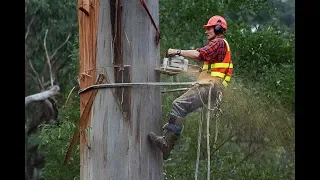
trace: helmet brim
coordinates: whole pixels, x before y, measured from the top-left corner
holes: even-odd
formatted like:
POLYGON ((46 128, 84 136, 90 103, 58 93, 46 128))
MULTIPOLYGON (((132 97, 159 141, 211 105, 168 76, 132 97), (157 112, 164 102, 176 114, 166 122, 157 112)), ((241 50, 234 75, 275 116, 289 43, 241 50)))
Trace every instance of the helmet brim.
MULTIPOLYGON (((214 25, 204 25, 203 28, 207 29, 211 27, 214 27, 214 25)), ((225 30, 223 31, 227 31, 227 29, 223 27, 221 27, 225 30)))
POLYGON ((214 26, 212 25, 207 25, 209 24, 205 25, 202 27, 206 29, 212 27, 214 26))

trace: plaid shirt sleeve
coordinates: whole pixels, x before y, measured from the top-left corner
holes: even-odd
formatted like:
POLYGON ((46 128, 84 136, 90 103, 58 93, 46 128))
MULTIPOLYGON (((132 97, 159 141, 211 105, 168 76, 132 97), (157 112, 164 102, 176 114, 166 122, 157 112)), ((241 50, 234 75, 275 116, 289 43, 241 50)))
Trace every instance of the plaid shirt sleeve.
POLYGON ((222 62, 226 54, 226 45, 224 41, 225 40, 218 38, 220 39, 215 39, 209 42, 209 44, 201 48, 196 49, 200 54, 198 58, 199 60, 215 62, 222 62))

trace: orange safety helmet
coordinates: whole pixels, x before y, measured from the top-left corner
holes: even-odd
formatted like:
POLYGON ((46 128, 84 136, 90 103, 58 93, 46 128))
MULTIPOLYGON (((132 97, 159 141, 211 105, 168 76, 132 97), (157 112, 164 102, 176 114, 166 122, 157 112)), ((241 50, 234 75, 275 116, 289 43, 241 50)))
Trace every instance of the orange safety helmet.
POLYGON ((207 24, 203 26, 205 27, 203 28, 206 28, 219 25, 225 30, 227 30, 227 24, 225 19, 221 16, 215 15, 217 16, 214 16, 209 19, 207 24))

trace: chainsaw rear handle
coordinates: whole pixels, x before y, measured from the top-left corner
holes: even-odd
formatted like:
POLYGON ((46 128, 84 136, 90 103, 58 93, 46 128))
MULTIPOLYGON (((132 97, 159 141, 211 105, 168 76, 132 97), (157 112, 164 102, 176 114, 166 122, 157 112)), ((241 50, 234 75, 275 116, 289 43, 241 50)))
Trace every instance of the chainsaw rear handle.
MULTIPOLYGON (((166 48, 165 51, 165 58, 173 57, 174 56, 179 54, 170 55, 168 53, 169 48, 166 48)), ((181 51, 181 50, 180 49, 180 51, 181 51)), ((179 55, 179 56, 180 56, 181 55, 179 55)))

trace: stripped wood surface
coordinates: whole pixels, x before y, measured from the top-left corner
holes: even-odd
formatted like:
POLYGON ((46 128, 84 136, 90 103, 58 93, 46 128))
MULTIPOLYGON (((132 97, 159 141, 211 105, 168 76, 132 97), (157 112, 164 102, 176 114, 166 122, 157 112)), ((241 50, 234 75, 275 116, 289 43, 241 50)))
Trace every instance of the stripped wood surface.
MULTIPOLYGON (((88 123, 86 122, 90 119, 89 114, 96 95, 98 91, 99 90, 93 90, 88 100, 83 112, 82 113, 79 120, 78 126, 79 126, 75 131, 71 140, 70 145, 69 143, 69 148, 65 156, 63 164, 66 165, 66 164, 70 157, 73 149, 77 142, 80 136, 82 136, 83 143, 87 143, 85 133, 87 126, 88 123)), ((103 74, 100 74, 99 76, 96 84, 100 84, 103 82, 103 78, 104 78, 103 74)))
MULTIPOLYGON (((89 0, 89 15, 83 12, 81 9, 85 3, 87 3, 88 1, 84 0, 78 0, 78 8, 79 8, 78 12, 79 34, 79 55, 80 59, 79 76, 80 88, 83 88, 93 84, 96 80, 96 51, 97 45, 96 47, 97 28, 99 0, 89 0)), ((82 114, 92 92, 91 91, 80 94, 80 114, 82 114)), ((86 165, 86 159, 82 157, 86 144, 81 142, 83 142, 83 137, 80 137, 80 159, 81 169, 86 165)), ((81 179, 88 179, 84 175, 82 169, 80 171, 80 175, 81 179)), ((87 123, 89 123, 83 126, 86 128, 90 125, 91 119, 89 115, 87 123)), ((90 114, 92 111, 91 107, 90 114)))
MULTIPOLYGON (((87 136, 87 146, 81 140, 80 144, 81 166, 80 180, 163 180, 162 154, 156 149, 150 146, 146 135, 151 131, 160 134, 162 125, 161 100, 160 86, 142 87, 137 87, 130 87, 99 89, 92 106, 90 114, 89 129, 87 136)), ((159 47, 155 43, 156 31, 140 1, 110 0, 90 0, 89 15, 79 10, 80 73, 80 89, 93 85, 98 74, 104 74, 105 83, 134 82, 160 82, 160 75, 153 69, 160 65, 160 58, 159 47)), ((146 4, 157 25, 159 24, 158 0, 146 0, 146 4)), ((81 106, 81 114, 92 90, 80 94, 81 106)), ((79 0, 78 7, 82 5, 79 0)))

